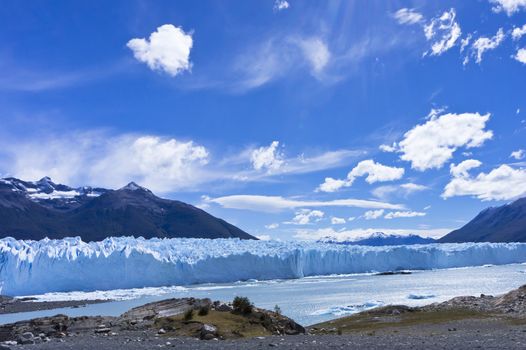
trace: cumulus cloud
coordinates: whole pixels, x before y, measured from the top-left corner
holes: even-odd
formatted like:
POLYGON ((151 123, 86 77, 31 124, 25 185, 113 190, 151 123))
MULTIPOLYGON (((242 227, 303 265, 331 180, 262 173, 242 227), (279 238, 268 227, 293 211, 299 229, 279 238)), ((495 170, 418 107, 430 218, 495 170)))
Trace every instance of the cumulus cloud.
POLYGON ((348 174, 346 180, 341 180, 330 178, 325 178, 325 181, 317 189, 317 191, 328 192, 334 192, 343 187, 348 187, 352 185, 356 178, 366 176, 365 180, 370 184, 377 182, 393 181, 402 178, 404 173, 404 169, 400 168, 387 166, 377 163, 373 160, 365 160, 358 163, 348 174))
POLYGON ((410 25, 419 23, 423 21, 423 15, 413 9, 406 8, 402 8, 397 11, 393 14, 393 16, 397 21, 399 24, 403 24, 410 25))
POLYGON ((390 212, 385 215, 384 218, 387 219, 403 218, 418 217, 426 216, 426 212, 406 211, 397 211, 393 212, 390 212))
POLYGON ((513 40, 519 40, 522 36, 526 34, 526 24, 525 24, 521 27, 515 27, 512 31, 511 35, 513 40))
POLYGON ((442 195, 444 199, 456 196, 472 196, 484 201, 493 200, 508 200, 517 198, 526 194, 526 169, 515 169, 507 165, 502 165, 486 173, 480 173, 475 177, 462 175, 454 178, 447 184, 442 195))
POLYGON ((299 208, 334 207, 355 207, 368 209, 385 208, 385 209, 400 210, 404 209, 403 205, 384 202, 356 199, 341 199, 325 201, 313 200, 303 200, 288 198, 277 196, 249 195, 232 195, 214 198, 209 198, 208 201, 219 205, 225 208, 249 210, 263 212, 277 212, 299 208))
POLYGON ((324 238, 328 238, 339 241, 350 241, 357 240, 369 237, 370 235, 378 232, 382 232, 386 234, 408 236, 406 235, 416 234, 423 237, 439 238, 447 234, 453 230, 452 228, 423 229, 419 228, 396 229, 390 228, 359 228, 347 230, 336 230, 332 227, 327 228, 313 229, 300 229, 296 231, 295 238, 303 240, 318 240, 324 238))
POLYGON ((350 186, 350 184, 347 180, 335 179, 330 177, 326 177, 324 181, 317 189, 317 191, 326 192, 335 192, 341 188, 350 186))
POLYGON ((519 11, 522 9, 526 9, 526 0, 490 0, 491 4, 492 3, 496 5, 491 9, 495 12, 498 13, 502 12, 506 12, 507 15, 510 16, 519 11))
POLYGON ((522 149, 518 149, 520 150, 513 151, 510 155, 510 157, 515 159, 517 160, 521 160, 525 158, 526 154, 526 152, 522 149))
POLYGON ((331 217, 331 224, 334 225, 339 225, 347 223, 345 222, 347 221, 343 218, 337 217, 331 217))
POLYGON ((166 24, 157 28, 155 32, 151 33, 149 39, 141 38, 135 38, 130 40, 127 45, 133 52, 135 58, 141 62, 146 63, 150 69, 162 71, 174 77, 182 72, 191 70, 190 54, 193 44, 192 33, 185 33, 183 29, 170 24, 166 24))
POLYGON ((251 161, 254 169, 258 170, 262 170, 273 171, 278 170, 282 166, 284 162, 282 153, 278 149, 279 145, 279 141, 274 141, 267 147, 261 147, 253 151, 251 155, 251 161))
POLYGON ((137 135, 131 134, 113 135, 103 132, 73 132, 68 135, 49 136, 49 139, 39 138, 32 140, 2 143, 0 153, 6 161, 0 167, 6 169, 11 175, 25 179, 32 180, 47 176, 52 177, 55 181, 73 185, 90 185, 119 188, 132 180, 155 191, 162 192, 190 188, 206 180, 207 175, 203 168, 209 162, 209 153, 206 148, 191 141, 184 141, 152 135, 137 135))
POLYGON ((290 6, 289 2, 285 0, 276 0, 273 7, 274 11, 280 11, 288 9, 290 6))
POLYGON ((370 210, 365 212, 363 216, 366 220, 372 220, 380 218, 384 213, 384 209, 380 209, 378 210, 370 210))
POLYGON ((480 64, 482 62, 482 58, 483 54, 487 51, 496 49, 503 41, 505 37, 504 31, 501 27, 494 36, 490 38, 488 37, 480 37, 473 42, 472 46, 473 54, 475 57, 475 61, 480 64))
POLYGON ((483 164, 479 161, 474 159, 469 159, 463 161, 457 165, 453 164, 450 165, 450 173, 452 176, 457 178, 460 177, 464 178, 469 177, 469 172, 470 170, 481 166, 483 164))
POLYGON ((397 152, 401 153, 400 159, 411 162, 411 168, 421 171, 434 168, 440 168, 448 161, 452 158, 454 152, 461 147, 471 148, 483 146, 484 142, 494 137, 492 131, 486 130, 486 124, 490 117, 490 113, 483 115, 476 113, 465 113, 459 114, 450 113, 439 116, 433 116, 425 123, 416 126, 404 134, 403 140, 396 144, 397 152))
POLYGON ((462 33, 459 25, 456 21, 456 12, 453 8, 448 11, 446 11, 440 16, 432 19, 429 23, 424 26, 424 32, 426 39, 432 43, 431 48, 429 54, 433 56, 441 55, 450 49, 456 44, 462 33))
POLYGON ((514 57, 516 60, 524 64, 526 64, 526 48, 522 48, 520 49, 519 49, 514 57))
POLYGON ((312 223, 313 222, 317 222, 321 220, 324 216, 324 212, 319 210, 303 209, 301 209, 295 213, 295 215, 291 221, 287 222, 285 222, 286 224, 303 225, 307 225, 312 223))

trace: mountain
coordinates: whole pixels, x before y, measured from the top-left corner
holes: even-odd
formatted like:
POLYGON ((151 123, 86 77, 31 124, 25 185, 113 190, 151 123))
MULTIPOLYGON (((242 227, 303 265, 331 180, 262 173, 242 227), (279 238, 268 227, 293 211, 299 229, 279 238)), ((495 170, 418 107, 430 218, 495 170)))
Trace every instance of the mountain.
POLYGON ((504 206, 487 208, 481 212, 471 221, 461 228, 456 230, 438 240, 445 243, 452 242, 526 242, 526 197, 524 197, 504 206))
POLYGON ((178 201, 159 198, 149 190, 132 182, 119 190, 110 190, 101 188, 83 187, 76 188, 54 183, 50 178, 46 177, 34 183, 13 178, 0 179, 0 237, 10 236, 19 239, 41 239, 45 237, 54 239, 72 236, 79 236, 85 241, 100 241, 107 237, 129 235, 150 238, 154 237, 231 238, 256 239, 242 230, 191 205, 178 201))
POLYGON ((358 238, 354 240, 340 241, 334 239, 330 237, 327 237, 321 240, 321 242, 348 245, 378 246, 412 245, 419 244, 427 244, 436 243, 436 240, 431 238, 425 238, 418 235, 410 234, 412 235, 391 235, 380 232, 376 232, 369 236, 363 237, 358 238))

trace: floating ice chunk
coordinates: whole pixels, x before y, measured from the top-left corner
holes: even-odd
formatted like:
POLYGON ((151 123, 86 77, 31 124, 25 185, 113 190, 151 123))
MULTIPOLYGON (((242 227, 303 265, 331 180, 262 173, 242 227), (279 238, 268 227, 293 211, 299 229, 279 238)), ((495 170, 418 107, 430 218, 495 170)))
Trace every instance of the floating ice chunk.
POLYGON ((419 300, 435 298, 437 296, 433 294, 410 294, 406 297, 409 299, 415 300, 419 300))

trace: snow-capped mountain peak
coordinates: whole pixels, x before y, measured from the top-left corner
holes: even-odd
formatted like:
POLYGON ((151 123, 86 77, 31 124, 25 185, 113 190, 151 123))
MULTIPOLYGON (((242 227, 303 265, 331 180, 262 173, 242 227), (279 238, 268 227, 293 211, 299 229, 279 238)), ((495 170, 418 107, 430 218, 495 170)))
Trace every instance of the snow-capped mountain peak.
POLYGON ((0 186, 5 186, 11 189, 11 191, 21 193, 31 200, 39 203, 57 208, 70 209, 78 204, 82 203, 82 198, 91 197, 96 197, 108 191, 105 189, 99 188, 85 187, 73 188, 69 186, 54 183, 51 178, 46 176, 37 181, 25 181, 12 177, 0 179, 0 186))

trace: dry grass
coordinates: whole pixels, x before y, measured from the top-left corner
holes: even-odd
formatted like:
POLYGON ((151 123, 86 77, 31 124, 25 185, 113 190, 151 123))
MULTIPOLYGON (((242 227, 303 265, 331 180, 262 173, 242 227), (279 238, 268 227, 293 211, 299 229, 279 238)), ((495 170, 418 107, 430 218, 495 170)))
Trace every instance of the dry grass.
POLYGON ((390 307, 390 309, 385 308, 362 313, 318 324, 309 327, 311 333, 317 334, 334 333, 371 332, 387 328, 397 328, 414 326, 426 324, 438 324, 467 319, 474 319, 495 318, 495 315, 463 309, 455 309, 431 311, 404 310, 399 314, 392 314, 392 310, 396 307, 390 307))
POLYGON ((157 319, 154 326, 165 329, 168 335, 185 336, 197 336, 203 323, 214 325, 218 330, 219 335, 226 339, 245 337, 267 336, 272 334, 268 330, 263 327, 262 324, 253 318, 227 312, 221 312, 212 310, 206 315, 199 315, 196 313, 191 320, 185 321, 182 316, 170 317, 157 319))

